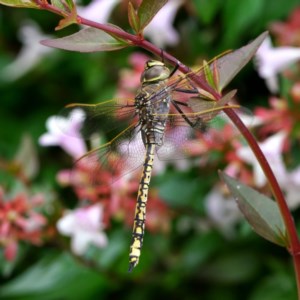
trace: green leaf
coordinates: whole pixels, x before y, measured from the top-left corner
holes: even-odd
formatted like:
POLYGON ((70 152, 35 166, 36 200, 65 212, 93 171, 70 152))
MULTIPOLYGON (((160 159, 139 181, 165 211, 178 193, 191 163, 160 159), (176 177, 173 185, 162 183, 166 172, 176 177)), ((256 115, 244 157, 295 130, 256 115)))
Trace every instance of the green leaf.
POLYGON ((40 8, 34 1, 28 0, 0 0, 0 4, 2 4, 8 6, 15 7, 32 8, 38 9, 40 8))
POLYGON ((153 0, 144 0, 141 4, 138 10, 138 16, 140 20, 140 29, 139 31, 143 30, 151 21, 157 13, 168 1, 169 0, 159 0, 161 1, 153 0))
POLYGON ((34 264, 24 272, 18 275, 13 279, 2 285, 0 289, 0 299, 25 299, 36 300, 41 299, 45 300, 60 299, 92 299, 96 292, 102 291, 106 283, 101 276, 95 272, 84 267, 73 259, 69 254, 64 253, 58 254, 54 253, 50 253, 44 256, 41 260, 34 264))
MULTIPOLYGON (((267 30, 260 35, 253 41, 247 45, 236 50, 230 53, 226 54, 220 58, 218 58, 216 64, 217 70, 219 74, 219 90, 222 90, 236 75, 250 60, 254 55, 261 44, 268 34, 267 30)), ((211 66, 212 70, 214 65, 212 62, 211 66)))
POLYGON ((224 181, 237 202, 239 208, 256 233, 270 241, 281 246, 287 247, 288 245, 286 231, 284 223, 276 202, 241 183, 226 174, 227 173, 220 172, 220 176, 224 181))
POLYGON ((178 261, 179 266, 184 270, 190 270, 201 268, 201 265, 208 262, 210 257, 214 255, 220 251, 220 247, 223 245, 224 241, 219 234, 215 231, 206 231, 208 232, 203 232, 199 235, 193 236, 186 240, 182 246, 184 247, 180 261, 178 261))
POLYGON ((128 17, 129 23, 133 30, 137 33, 141 32, 140 31, 140 21, 139 17, 136 12, 136 11, 133 6, 131 2, 129 2, 128 5, 128 17))
POLYGON ((201 267, 200 271, 201 277, 204 277, 207 281, 212 282, 233 283, 238 284, 236 283, 246 282, 254 278, 258 275, 259 265, 257 258, 253 252, 243 251, 236 251, 235 254, 232 250, 231 253, 225 253, 220 256, 216 256, 211 262, 201 267))
POLYGON ((75 6, 76 8, 76 6, 73 0, 65 0, 65 1, 68 6, 70 10, 71 11, 75 6))
POLYGON ((272 273, 268 276, 264 276, 256 285, 254 289, 250 294, 249 300, 281 300, 283 299, 288 300, 297 299, 297 289, 295 280, 293 277, 293 272, 291 269, 284 272, 281 269, 280 272, 272 273))
MULTIPOLYGON (((165 174, 161 177, 163 179, 158 179, 158 175, 153 181, 158 180, 157 183, 159 190, 159 194, 161 198, 163 198, 166 203, 172 207, 179 208, 187 207, 188 206, 192 206, 194 210, 202 211, 203 205, 203 201, 197 201, 195 200, 202 197, 198 195, 201 194, 201 189, 205 189, 205 185, 199 185, 199 181, 194 176, 192 177, 187 173, 174 173, 170 172, 165 174)), ((209 185, 209 180, 204 183, 209 185)))
POLYGON ((212 23, 214 18, 224 3, 222 0, 193 0, 193 5, 195 6, 195 10, 199 17, 201 21, 207 25, 211 24, 212 23))
POLYGON ((60 19, 59 25, 54 29, 56 30, 60 30, 72 24, 76 24, 78 23, 77 18, 77 11, 76 6, 72 0, 51 0, 51 4, 59 9, 64 18, 61 21, 60 19))
POLYGON ((51 0, 51 4, 63 12, 67 11, 66 10, 65 2, 60 0, 51 0))
POLYGON ((223 40, 225 45, 232 45, 237 38, 244 32, 248 29, 251 29, 251 26, 254 26, 258 19, 264 16, 265 5, 264 1, 260 0, 246 0, 240 1, 232 0, 228 0, 224 2, 223 15, 224 19, 223 23, 225 32, 224 33, 223 40))
POLYGON ((107 51, 111 51, 120 49, 129 46, 124 42, 119 41, 121 40, 117 40, 110 35, 103 31, 95 28, 89 27, 82 30, 74 34, 61 38, 49 40, 45 40, 41 41, 41 44, 50 47, 80 52, 88 52, 107 51))

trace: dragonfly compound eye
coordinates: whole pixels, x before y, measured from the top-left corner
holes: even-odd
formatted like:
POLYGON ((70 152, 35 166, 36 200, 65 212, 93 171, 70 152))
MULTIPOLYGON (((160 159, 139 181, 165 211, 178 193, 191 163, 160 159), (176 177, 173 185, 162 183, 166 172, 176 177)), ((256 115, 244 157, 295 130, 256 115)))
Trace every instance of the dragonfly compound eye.
POLYGON ((146 63, 146 67, 144 71, 141 76, 141 82, 143 83, 147 83, 151 82, 160 81, 167 79, 170 77, 170 71, 162 62, 158 61, 151 60, 146 63))

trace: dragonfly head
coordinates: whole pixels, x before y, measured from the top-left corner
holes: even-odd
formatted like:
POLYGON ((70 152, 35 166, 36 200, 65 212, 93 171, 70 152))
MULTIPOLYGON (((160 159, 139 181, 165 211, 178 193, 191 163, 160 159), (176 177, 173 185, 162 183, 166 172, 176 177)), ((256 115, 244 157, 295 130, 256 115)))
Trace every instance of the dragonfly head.
POLYGON ((154 60, 150 60, 146 62, 145 66, 144 71, 141 76, 141 83, 148 83, 152 82, 161 81, 168 79, 170 76, 170 71, 165 65, 163 62, 154 60))

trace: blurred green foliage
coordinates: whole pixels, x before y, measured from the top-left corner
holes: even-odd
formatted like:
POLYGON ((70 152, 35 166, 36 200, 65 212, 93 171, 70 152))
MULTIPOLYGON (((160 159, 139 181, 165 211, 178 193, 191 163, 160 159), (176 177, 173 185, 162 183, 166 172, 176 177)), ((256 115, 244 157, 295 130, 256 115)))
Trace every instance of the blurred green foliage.
MULTIPOLYGON (((294 274, 286 252, 255 236, 245 222, 237 229, 238 235, 229 240, 215 230, 200 234, 190 224, 194 222, 192 214, 204 215, 205 211, 202 200, 217 178, 216 170, 206 169, 200 186, 194 175, 199 176, 199 171, 180 173, 171 170, 153 180, 153 185, 159 188, 161 197, 182 213, 173 224, 174 228, 186 228, 174 234, 146 234, 142 258, 138 267, 131 275, 127 271, 130 230, 119 224, 114 224, 114 230, 109 236, 109 248, 91 251, 90 256, 99 258, 100 272, 93 271, 95 266, 85 265, 68 254, 58 251, 52 244, 40 248, 23 248, 16 263, 10 267, 0 261, 2 271, 0 299, 28 300, 41 299, 150 299, 156 297, 171 299, 233 300, 237 299, 260 300, 296 300, 296 292, 294 274)), ((40 171, 36 180, 41 185, 50 183, 63 201, 69 205, 74 197, 71 192, 60 189, 55 183, 56 172, 64 167, 69 167, 71 162, 59 148, 41 148, 36 141, 45 131, 45 121, 51 115, 57 114, 64 105, 73 102, 95 103, 114 96, 120 70, 128 65, 128 57, 134 51, 144 50, 133 48, 113 52, 86 54, 55 50, 41 60, 36 67, 20 78, 12 82, 0 81, 1 108, 0 113, 0 160, 11 160, 17 152, 23 135, 27 133, 32 137, 38 152, 40 171)), ((180 44, 165 49, 186 64, 192 64, 212 57, 227 49, 240 47, 267 29, 270 22, 285 19, 298 4, 299 0, 243 0, 193 0, 186 3, 179 11, 175 20, 175 26, 180 35, 180 44)), ((13 61, 21 47, 18 32, 25 20, 35 20, 44 32, 59 37, 75 32, 78 28, 73 26, 60 32, 54 32, 58 17, 47 12, 24 9, 16 9, 0 6, 0 70, 13 61)), ((230 84, 239 91, 239 98, 244 106, 251 108, 258 104, 267 103, 268 95, 263 83, 250 65, 230 84)), ((110 21, 126 30, 128 26, 126 15, 115 10, 110 21)))

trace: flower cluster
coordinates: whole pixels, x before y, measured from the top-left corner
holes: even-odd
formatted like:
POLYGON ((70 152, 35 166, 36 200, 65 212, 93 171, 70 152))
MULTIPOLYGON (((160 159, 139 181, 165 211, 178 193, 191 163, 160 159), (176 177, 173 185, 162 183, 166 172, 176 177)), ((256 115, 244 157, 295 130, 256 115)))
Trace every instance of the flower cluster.
POLYGON ((43 230, 47 224, 47 220, 42 214, 37 211, 37 208, 43 205, 44 201, 43 196, 38 194, 30 197, 25 193, 19 193, 11 197, 6 197, 3 189, 0 188, 0 246, 4 248, 4 255, 7 260, 14 260, 18 251, 18 246, 20 242, 27 242, 36 245, 41 245, 43 241, 43 230))

